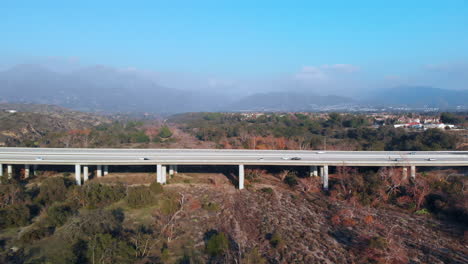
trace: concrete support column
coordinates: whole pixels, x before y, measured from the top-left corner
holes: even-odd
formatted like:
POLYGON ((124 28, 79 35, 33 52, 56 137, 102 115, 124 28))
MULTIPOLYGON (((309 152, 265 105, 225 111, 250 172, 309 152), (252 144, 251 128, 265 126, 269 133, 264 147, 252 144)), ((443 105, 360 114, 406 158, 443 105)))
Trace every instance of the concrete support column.
POLYGON ((411 172, 410 173, 411 178, 413 178, 413 180, 416 176, 416 166, 411 166, 410 169, 411 172))
POLYGON ((309 175, 310 177, 314 177, 318 176, 318 173, 317 166, 310 166, 310 171, 309 175))
POLYGON ((13 166, 11 165, 7 165, 7 174, 9 179, 11 179, 13 175, 13 166))
POLYGON ((97 165, 96 174, 96 176, 100 178, 101 176, 102 178, 102 165, 97 165))
POLYGON ((83 181, 84 183, 88 181, 89 177, 89 167, 86 165, 84 165, 83 168, 83 181))
POLYGON ((162 182, 164 185, 167 181, 167 166, 164 166, 163 164, 162 169, 162 182))
POLYGON ((3 175, 3 164, 0 164, 0 177, 4 176, 3 175))
POLYGON ((29 164, 25 164, 24 175, 25 178, 28 178, 30 175, 30 166, 29 164))
POLYGON ((244 166, 245 165, 241 164, 239 166, 239 188, 240 190, 244 189, 244 179, 245 175, 244 170, 244 166))
POLYGON ((322 177, 323 180, 324 171, 324 167, 322 166, 320 166, 320 175, 318 176, 322 177))
POLYGON ((77 185, 81 185, 81 165, 77 164, 75 166, 75 177, 76 183, 77 185))
POLYGON ((323 174, 322 178, 323 188, 324 190, 328 190, 328 165, 324 165, 323 168, 323 174))
POLYGON ((33 175, 36 176, 37 176, 38 165, 33 165, 33 175))
POLYGON ((178 172, 178 165, 174 165, 174 174, 177 174, 178 172))
POLYGON ((174 174, 174 165, 169 165, 169 176, 173 176, 174 174))
POLYGON ((403 167, 402 170, 402 179, 405 180, 408 178, 408 169, 407 167, 403 167))
POLYGON ((157 164, 157 182, 162 184, 163 183, 162 180, 162 166, 161 164, 157 164))
POLYGON ((104 176, 107 175, 108 175, 109 171, 109 166, 108 165, 104 165, 104 176))

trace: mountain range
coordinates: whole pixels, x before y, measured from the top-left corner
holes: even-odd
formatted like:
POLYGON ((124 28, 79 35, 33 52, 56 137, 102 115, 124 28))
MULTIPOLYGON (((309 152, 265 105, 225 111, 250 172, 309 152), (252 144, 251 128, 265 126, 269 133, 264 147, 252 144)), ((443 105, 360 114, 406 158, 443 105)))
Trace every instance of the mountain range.
POLYGON ((57 73, 38 65, 19 65, 0 73, 0 102, 52 104, 84 111, 119 112, 141 112, 168 113, 210 111, 297 111, 319 110, 325 107, 338 106, 344 109, 349 106, 369 105, 449 108, 457 106, 468 106, 468 91, 457 91, 440 89, 429 87, 400 87, 382 90, 375 90, 363 98, 356 99, 342 96, 332 95, 323 96, 307 92, 293 91, 258 93, 235 99, 221 92, 187 91, 171 87, 165 87, 143 76, 130 71, 123 71, 104 66, 93 66, 69 73, 57 73))

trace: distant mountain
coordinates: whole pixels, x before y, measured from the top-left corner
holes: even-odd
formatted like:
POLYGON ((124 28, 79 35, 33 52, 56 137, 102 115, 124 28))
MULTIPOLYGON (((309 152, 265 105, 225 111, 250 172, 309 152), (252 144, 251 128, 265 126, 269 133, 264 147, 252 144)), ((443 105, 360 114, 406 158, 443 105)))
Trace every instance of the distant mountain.
POLYGON ((0 72, 0 103, 28 103, 57 105, 81 111, 122 112, 126 113, 133 112, 171 113, 211 111, 303 111, 343 110, 356 109, 368 106, 397 106, 455 108, 461 105, 466 107, 468 103, 468 91, 460 91, 446 90, 429 87, 400 87, 372 92, 364 99, 354 100, 347 97, 331 95, 326 96, 296 91, 259 93, 239 98, 234 98, 223 92, 186 91, 162 86, 149 78, 132 71, 124 71, 104 66, 95 66, 82 69, 67 74, 54 72, 37 65, 19 65, 8 70, 0 72))
POLYGON ((243 111, 241 110, 264 111, 302 111, 313 110, 327 106, 346 105, 353 104, 354 100, 350 98, 332 95, 324 96, 309 93, 287 92, 272 92, 268 93, 264 93, 254 94, 243 98, 226 107, 230 110, 243 111))
POLYGON ((62 74, 50 71, 38 65, 20 65, 0 73, 0 102, 36 103, 41 104, 54 104, 79 110, 90 111, 131 112, 149 112, 168 113, 192 111, 208 111, 213 110, 220 106, 223 102, 218 95, 189 92, 165 87, 131 72, 120 71, 109 67, 101 66, 90 67, 68 74, 62 74))
POLYGON ((398 106, 421 107, 454 108, 458 106, 468 106, 468 91, 466 90, 462 91, 448 90, 430 87, 417 86, 419 87, 397 87, 378 91, 373 93, 368 97, 367 102, 373 104, 379 104, 387 106, 398 106))

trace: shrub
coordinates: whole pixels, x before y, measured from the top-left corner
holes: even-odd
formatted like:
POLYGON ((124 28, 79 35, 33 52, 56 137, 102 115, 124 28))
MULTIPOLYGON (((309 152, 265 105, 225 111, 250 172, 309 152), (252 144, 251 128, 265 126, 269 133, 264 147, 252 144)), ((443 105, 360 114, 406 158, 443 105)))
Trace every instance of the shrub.
POLYGON ((297 185, 298 185, 297 176, 292 174, 288 174, 284 179, 284 182, 291 187, 293 187, 297 185))
POLYGON ((258 180, 262 175, 266 174, 266 170, 256 169, 247 169, 245 172, 245 179, 252 182, 258 181, 258 180))
POLYGON ((273 189, 269 187, 263 187, 265 188, 261 188, 260 191, 267 194, 271 194, 273 193, 273 189))
POLYGON ((221 208, 220 207, 217 203, 211 202, 207 202, 209 203, 204 203, 202 206, 202 208, 208 211, 217 211, 221 208))
POLYGON ((172 136, 172 133, 170 129, 165 125, 163 126, 162 126, 159 132, 158 136, 161 138, 168 138, 172 136))
POLYGON ((98 183, 90 183, 83 186, 77 188, 77 194, 81 202, 81 206, 89 208, 96 208, 106 206, 118 201, 125 197, 125 187, 122 185, 106 185, 98 183))
POLYGON ((54 227, 42 224, 38 224, 34 226, 33 227, 26 230, 21 234, 20 239, 23 243, 30 243, 33 241, 39 240, 43 238, 47 237, 53 234, 54 230, 55 230, 54 227))
POLYGON ((163 185, 157 182, 153 182, 149 187, 152 193, 155 194, 159 194, 163 192, 164 191, 163 186, 163 185))
POLYGON ((243 259, 245 264, 264 264, 267 262, 265 258, 262 257, 257 248, 254 248, 245 254, 243 259))
POLYGON ((88 259, 93 260, 95 259, 103 261, 100 263, 132 263, 135 259, 135 250, 131 245, 124 241, 118 239, 109 234, 100 234, 94 236, 88 243, 87 250, 87 254, 88 259))
POLYGON ((429 215, 430 213, 428 209, 424 208, 419 210, 418 210, 414 213, 417 215, 429 215))
POLYGON ((18 184, 0 184, 0 208, 3 208, 10 205, 14 204, 23 203, 27 197, 25 192, 24 187, 18 184))
POLYGON ((47 213, 48 217, 47 219, 49 223, 53 226, 57 227, 62 225, 67 221, 68 217, 72 215, 74 213, 72 209, 69 205, 65 204, 63 204, 57 203, 59 204, 55 204, 48 208, 47 213))
POLYGON ((109 210, 97 209, 95 210, 83 210, 79 215, 72 217, 67 221, 66 225, 67 229, 58 229, 57 231, 64 232, 66 233, 59 234, 70 239, 74 239, 93 236, 97 234, 119 234, 122 229, 122 223, 124 220, 124 215, 121 214, 121 210, 118 209, 114 210, 109 210))
POLYGON ((229 245, 229 243, 228 239, 224 233, 220 232, 213 235, 209 238, 206 244, 206 251, 210 256, 215 257, 223 255, 228 249, 229 245))
POLYGON ((161 201, 159 205, 160 206, 160 210, 163 214, 168 215, 170 215, 174 213, 181 208, 178 200, 174 197, 168 196, 170 197, 166 197, 162 200, 161 201))
POLYGON ((147 206, 153 204, 155 201, 155 197, 150 187, 142 186, 136 186, 138 187, 133 187, 129 188, 127 192, 126 201, 129 206, 133 208, 139 208, 147 206))
POLYGON ((368 247, 371 248, 382 250, 386 249, 388 246, 388 244, 384 237, 376 236, 370 239, 368 243, 368 247))
POLYGON ((283 242, 282 238, 278 232, 274 232, 271 236, 270 239, 270 243, 274 248, 278 248, 282 246, 283 242))
POLYGON ((36 196, 36 201, 44 205, 52 203, 56 201, 64 201, 67 197, 67 192, 68 188, 72 183, 68 179, 61 177, 52 177, 44 180, 41 184, 39 188, 39 193, 37 197, 36 196))
POLYGON ((23 226, 28 224, 30 219, 30 211, 28 207, 26 205, 22 204, 14 204, 1 209, 0 210, 0 227, 2 228, 15 227, 23 226))
POLYGON ((133 142, 140 143, 146 143, 150 142, 150 138, 142 131, 138 131, 131 135, 131 139, 133 142))

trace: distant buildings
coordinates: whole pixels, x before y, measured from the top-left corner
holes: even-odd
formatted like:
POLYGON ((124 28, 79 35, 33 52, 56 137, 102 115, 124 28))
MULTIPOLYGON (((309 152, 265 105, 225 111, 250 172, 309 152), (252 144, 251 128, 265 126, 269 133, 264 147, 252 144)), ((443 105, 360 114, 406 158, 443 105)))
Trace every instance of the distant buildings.
POLYGON ((404 128, 421 129, 425 129, 423 130, 435 128, 441 129, 445 129, 447 128, 451 129, 455 128, 455 126, 451 124, 437 123, 426 123, 422 124, 418 122, 409 122, 411 123, 399 124, 395 124, 394 127, 397 128, 404 128))

